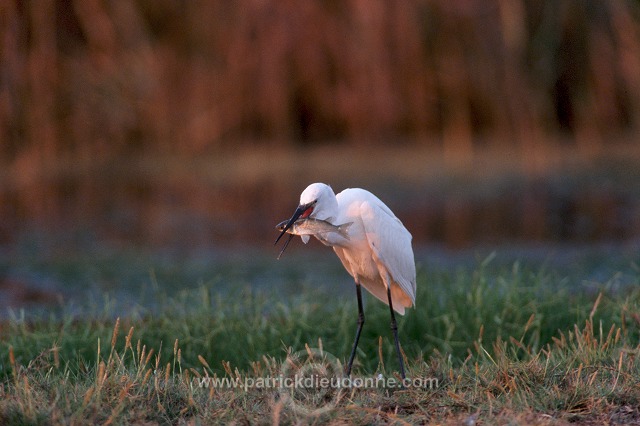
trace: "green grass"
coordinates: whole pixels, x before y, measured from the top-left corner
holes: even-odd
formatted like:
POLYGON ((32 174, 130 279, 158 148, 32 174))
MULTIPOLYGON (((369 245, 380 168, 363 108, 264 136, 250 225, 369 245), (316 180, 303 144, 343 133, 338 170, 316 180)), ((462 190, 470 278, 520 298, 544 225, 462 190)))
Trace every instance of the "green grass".
MULTIPOLYGON (((201 377, 238 378, 245 380, 282 376, 291 365, 298 365, 286 355, 319 347, 344 362, 349 353, 356 321, 355 297, 335 297, 303 285, 288 298, 276 297, 266 289, 216 292, 205 286, 171 295, 157 294, 157 309, 136 311, 115 321, 108 308, 97 309, 91 317, 77 317, 66 311, 49 318, 15 317, 0 323, 0 424, 99 423, 177 423, 185 421, 226 423, 233 420, 245 423, 443 423, 458 424, 475 420, 489 424, 640 423, 640 287, 638 270, 630 285, 618 286, 614 275, 610 281, 582 286, 570 285, 560 271, 514 263, 506 268, 488 261, 454 271, 420 267, 418 275, 418 307, 399 319, 399 332, 410 378, 437 378, 438 386, 432 389, 345 389, 322 395, 296 393, 293 406, 277 389, 250 389, 198 388, 196 380, 201 377), (295 408, 305 404, 332 408, 310 414, 295 408)), ((365 324, 354 369, 354 378, 397 377, 398 362, 393 349, 387 307, 367 296, 365 324)))

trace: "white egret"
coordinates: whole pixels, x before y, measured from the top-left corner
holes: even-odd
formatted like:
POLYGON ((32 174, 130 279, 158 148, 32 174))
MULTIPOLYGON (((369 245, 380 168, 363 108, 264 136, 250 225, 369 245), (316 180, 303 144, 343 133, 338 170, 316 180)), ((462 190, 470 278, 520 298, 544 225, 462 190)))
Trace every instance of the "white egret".
MULTIPOLYGON (((383 202, 370 192, 359 188, 349 188, 335 195, 331 187, 323 183, 312 183, 301 193, 299 205, 281 232, 276 243, 299 218, 313 218, 326 221, 335 225, 353 222, 347 231, 349 239, 335 232, 319 233, 314 236, 324 244, 332 247, 347 271, 355 280, 358 309, 358 317, 356 334, 346 371, 346 375, 350 374, 360 336, 365 320, 362 303, 361 286, 384 303, 389 305, 392 330, 402 378, 405 378, 404 364, 400 348, 394 311, 404 316, 405 308, 415 305, 416 283, 416 274, 413 250, 411 244, 412 236, 401 222, 383 202)), ((305 244, 310 236, 303 234, 302 238, 305 244)))

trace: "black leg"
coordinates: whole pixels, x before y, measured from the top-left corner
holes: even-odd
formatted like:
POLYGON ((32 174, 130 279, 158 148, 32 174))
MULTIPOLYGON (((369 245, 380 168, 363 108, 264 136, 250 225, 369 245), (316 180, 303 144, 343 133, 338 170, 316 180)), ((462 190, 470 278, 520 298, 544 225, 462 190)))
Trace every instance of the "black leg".
POLYGON ((391 329, 394 335, 396 351, 398 356, 401 376, 404 380, 406 378, 405 373, 403 360, 401 352, 400 347, 397 328, 397 324, 395 318, 392 302, 390 287, 390 284, 387 288, 387 293, 390 311, 391 321, 391 329))
POLYGON ((355 338, 346 371, 346 375, 349 376, 351 372, 352 366, 356 353, 356 351, 360 336, 365 320, 362 302, 361 289, 361 285, 356 281, 356 288, 358 308, 358 325, 355 338))

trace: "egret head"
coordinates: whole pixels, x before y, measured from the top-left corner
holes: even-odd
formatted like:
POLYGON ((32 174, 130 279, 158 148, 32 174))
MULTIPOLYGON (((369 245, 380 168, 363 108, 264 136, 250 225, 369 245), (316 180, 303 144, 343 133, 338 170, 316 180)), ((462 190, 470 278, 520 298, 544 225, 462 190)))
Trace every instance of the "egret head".
POLYGON ((323 183, 313 183, 306 188, 302 193, 300 197, 300 203, 292 216, 284 227, 276 241, 276 244, 298 218, 304 218, 311 217, 321 219, 328 219, 334 215, 337 208, 337 201, 334 193, 330 186, 323 183))
POLYGON ((304 217, 311 217, 326 220, 334 216, 338 207, 335 194, 330 186, 323 183, 313 183, 306 188, 302 193, 300 197, 300 206, 307 206, 301 216, 304 217))

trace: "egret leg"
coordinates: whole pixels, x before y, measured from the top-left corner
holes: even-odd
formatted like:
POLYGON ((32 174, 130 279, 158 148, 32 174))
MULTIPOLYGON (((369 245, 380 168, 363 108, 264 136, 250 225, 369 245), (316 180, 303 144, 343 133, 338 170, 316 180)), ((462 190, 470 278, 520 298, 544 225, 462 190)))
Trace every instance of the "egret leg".
POLYGON ((356 353, 357 347, 361 333, 365 320, 362 301, 361 289, 361 285, 356 281, 356 289, 358 309, 358 316, 357 329, 351 353, 346 370, 346 375, 349 376, 351 372, 353 363, 356 353))
POLYGON ((392 304, 392 300, 391 296, 390 285, 387 285, 387 293, 390 311, 391 319, 391 329, 393 333, 395 342, 395 346, 397 354, 399 360, 400 372, 402 379, 406 379, 405 373, 404 364, 400 348, 399 340, 398 335, 398 330, 396 321, 394 311, 392 304))

